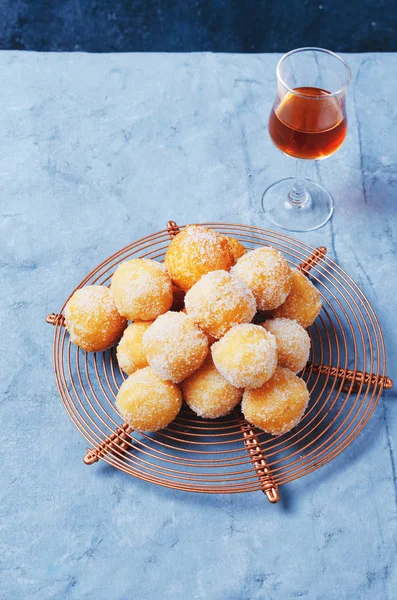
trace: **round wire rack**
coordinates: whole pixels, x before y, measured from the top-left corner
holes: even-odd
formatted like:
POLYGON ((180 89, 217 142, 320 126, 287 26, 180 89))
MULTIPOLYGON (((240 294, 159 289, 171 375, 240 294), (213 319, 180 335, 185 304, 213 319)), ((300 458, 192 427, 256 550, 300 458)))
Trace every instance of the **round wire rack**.
MULTIPOLYGON (((291 266, 297 267, 311 279, 321 294, 323 305, 320 315, 308 331, 311 338, 311 359, 300 376, 306 381, 310 394, 310 403, 302 421, 289 433, 274 437, 254 428, 246 422, 239 410, 218 420, 202 420, 184 405, 179 415, 167 428, 155 433, 144 433, 132 430, 122 419, 115 406, 117 392, 125 376, 118 366, 114 348, 101 353, 86 353, 71 343, 64 325, 63 313, 67 300, 59 313, 48 315, 47 322, 54 325, 53 361, 56 380, 61 399, 71 420, 90 445, 83 461, 89 465, 101 460, 131 475, 156 484, 185 491, 207 493, 235 493, 262 490, 271 503, 279 501, 279 487, 317 469, 339 454, 352 442, 368 421, 383 390, 392 388, 392 382, 386 375, 386 361, 384 341, 380 325, 372 307, 363 293, 345 271, 327 257, 325 247, 314 248, 288 235, 257 227, 237 224, 205 223, 205 226, 236 238, 249 250, 269 244, 280 250, 291 266)), ((112 274, 119 263, 130 258, 149 258, 162 261, 170 241, 182 228, 170 221, 166 229, 138 240, 109 257, 90 272, 75 289, 92 284, 109 285, 112 274)))

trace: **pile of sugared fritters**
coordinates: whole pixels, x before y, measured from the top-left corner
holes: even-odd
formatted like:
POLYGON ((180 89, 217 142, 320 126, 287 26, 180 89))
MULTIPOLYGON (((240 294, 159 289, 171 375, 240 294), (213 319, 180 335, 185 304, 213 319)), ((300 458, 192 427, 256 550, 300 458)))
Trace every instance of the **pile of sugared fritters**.
POLYGON ((299 270, 291 269, 282 254, 271 246, 262 246, 248 252, 238 240, 201 226, 190 225, 183 229, 170 243, 165 258, 165 264, 146 258, 127 260, 118 266, 112 277, 110 288, 98 285, 86 286, 76 291, 66 305, 65 322, 72 341, 87 352, 104 351, 118 342, 117 355, 119 366, 128 376, 119 389, 116 404, 121 415, 135 430, 156 431, 167 426, 178 414, 184 400, 195 413, 206 420, 226 415, 241 402, 242 413, 250 423, 274 435, 279 435, 290 430, 301 420, 310 396, 304 381, 296 375, 306 366, 310 350, 310 338, 306 329, 315 320, 321 308, 320 294, 308 279, 299 270))

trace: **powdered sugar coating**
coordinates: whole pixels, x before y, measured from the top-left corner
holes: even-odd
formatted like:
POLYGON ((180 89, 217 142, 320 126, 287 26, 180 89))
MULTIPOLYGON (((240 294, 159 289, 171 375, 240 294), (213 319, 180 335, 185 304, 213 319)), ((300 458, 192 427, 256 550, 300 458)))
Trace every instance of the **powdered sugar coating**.
POLYGON ((277 318, 267 321, 261 324, 264 328, 275 336, 278 350, 278 365, 289 369, 294 373, 300 372, 305 366, 308 360, 310 351, 310 337, 306 331, 297 321, 283 318, 277 318))
POLYGON ((142 431, 157 431, 167 426, 178 414, 182 405, 182 395, 178 387, 173 383, 160 379, 150 366, 136 371, 125 380, 121 386, 117 395, 116 405, 124 420, 128 422, 134 429, 142 431))
POLYGON ((161 379, 167 380, 178 383, 190 375, 202 365, 208 353, 208 339, 204 332, 195 324, 191 318, 180 312, 167 312, 166 314, 159 316, 143 335, 143 352, 152 368, 161 379))
POLYGON ((76 290, 65 307, 65 325, 69 333, 71 341, 87 352, 103 351, 112 346, 119 340, 127 324, 127 320, 118 313, 112 294, 107 287, 99 285, 92 285, 76 290))
POLYGON ((202 276, 200 280, 185 294, 185 305, 187 313, 203 330, 219 340, 230 328, 237 324, 251 322, 256 312, 256 302, 253 294, 247 286, 227 272, 218 270, 202 276))
POLYGON ((275 308, 284 302, 290 291, 291 287, 291 270, 286 261, 280 252, 274 248, 270 247, 261 247, 245 254, 238 260, 235 266, 231 269, 231 273, 245 283, 252 291, 255 297, 258 309, 262 311, 270 310, 275 308))
POLYGON ((242 395, 242 390, 233 386, 219 373, 214 364, 210 354, 201 367, 193 374, 182 382, 181 387, 184 399, 188 405, 195 413, 201 417, 211 419, 220 417, 227 414, 240 402, 242 395))
POLYGON ((300 422, 308 405, 309 395, 305 382, 290 371, 289 369, 278 367, 272 378, 259 388, 244 391, 241 408, 245 418, 253 425, 273 435, 279 435, 288 432, 300 422))
POLYGON ((292 269, 292 283, 291 290, 284 303, 273 311, 272 314, 274 317, 287 318, 296 320, 300 325, 306 329, 312 324, 317 317, 322 307, 321 297, 318 291, 309 279, 303 273, 296 269, 292 269))
POLYGON ((191 225, 181 231, 171 242, 168 248, 165 258, 165 264, 172 279, 176 286, 186 291, 190 289, 202 275, 215 270, 229 270, 233 263, 233 259, 229 249, 229 245, 227 239, 215 231, 201 226, 191 225))
POLYGON ((138 369, 148 366, 148 363, 142 351, 142 340, 144 332, 149 328, 153 321, 138 321, 128 325, 117 347, 117 359, 120 367, 126 374, 130 375, 138 369))
POLYGON ((112 277, 111 288, 119 313, 131 320, 154 320, 157 316, 166 312, 171 307, 173 300, 173 290, 171 280, 164 266, 155 260, 145 259, 134 259, 123 262, 119 265, 112 277))
POLYGON ((260 386, 272 377, 277 365, 277 349, 275 337, 259 325, 247 324, 235 326, 226 333, 224 337, 211 347, 212 358, 217 369, 233 386, 240 388, 255 388, 260 386))

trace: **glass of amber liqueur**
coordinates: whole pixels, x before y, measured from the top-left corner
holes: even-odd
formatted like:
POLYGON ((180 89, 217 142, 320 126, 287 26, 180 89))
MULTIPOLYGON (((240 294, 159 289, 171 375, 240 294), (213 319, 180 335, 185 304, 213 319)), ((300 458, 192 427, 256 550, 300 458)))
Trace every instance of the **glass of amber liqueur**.
POLYGON ((270 138, 281 152, 296 159, 296 176, 283 179, 272 184, 263 194, 262 205, 266 218, 275 225, 290 231, 309 231, 321 227, 331 218, 333 211, 333 200, 329 192, 317 182, 307 179, 305 175, 307 169, 308 161, 324 159, 336 152, 343 143, 347 132, 346 95, 351 76, 350 68, 344 59, 330 50, 318 48, 300 48, 287 53, 280 60, 277 66, 277 89, 276 98, 270 113, 268 127, 270 138))

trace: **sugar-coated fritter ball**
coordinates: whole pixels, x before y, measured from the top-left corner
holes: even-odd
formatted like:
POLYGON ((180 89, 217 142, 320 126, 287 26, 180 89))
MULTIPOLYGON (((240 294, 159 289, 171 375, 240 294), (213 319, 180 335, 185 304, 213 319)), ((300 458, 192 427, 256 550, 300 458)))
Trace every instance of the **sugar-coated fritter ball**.
POLYGON ((227 240, 229 245, 229 249, 231 253, 233 260, 233 264, 235 264, 240 257, 244 255, 247 251, 243 245, 235 238, 230 236, 224 236, 227 240))
POLYGON ((307 332, 297 321, 284 318, 277 318, 261 323, 264 328, 275 336, 278 350, 278 365, 289 369, 294 373, 300 372, 305 366, 309 358, 310 346, 310 338, 307 332))
POLYGON ((181 383, 181 387, 184 399, 190 408, 198 415, 203 418, 212 419, 226 415, 240 402, 242 395, 242 390, 231 385, 219 372, 216 368, 211 357, 212 356, 208 356, 202 366, 192 375, 181 383))
POLYGON ((272 313, 274 317, 282 317, 296 320, 302 327, 307 328, 312 324, 320 312, 322 304, 320 295, 318 291, 308 278, 295 268, 292 272, 292 285, 290 293, 282 305, 275 309, 272 313))
POLYGON ((217 341, 217 338, 216 338, 209 333, 204 331, 207 337, 209 346, 210 346, 217 341))
MULTIPOLYGON (((205 334, 207 337, 209 346, 211 346, 216 340, 217 342, 217 338, 216 338, 209 333, 203 330, 205 334)), ((187 312, 185 307, 180 311, 183 313, 187 315, 187 312)))
POLYGON ((204 332, 187 316, 181 312, 167 312, 166 314, 159 316, 143 335, 143 352, 152 368, 161 379, 168 380, 178 383, 190 375, 202 365, 208 353, 208 339, 204 332))
POLYGON ((309 399, 309 393, 304 381, 293 373, 289 369, 278 367, 272 378, 259 388, 244 391, 242 403, 242 411, 246 420, 255 426, 273 435, 279 435, 288 432, 300 422, 307 407, 309 399))
POLYGON ((233 259, 229 249, 229 245, 227 239, 215 231, 201 226, 190 225, 181 231, 171 242, 167 250, 165 258, 165 264, 170 275, 176 286, 186 291, 190 289, 202 275, 215 270, 229 270, 233 263, 233 259))
POLYGON ((250 322, 256 313, 256 301, 250 289, 242 282, 225 271, 213 271, 205 275, 186 293, 185 302, 187 313, 202 329, 216 338, 220 338, 232 327, 237 324, 250 322))
POLYGON ((224 377, 234 386, 240 388, 252 388, 259 387, 272 377, 277 365, 277 349, 275 337, 259 325, 243 324, 232 328, 217 342, 211 348, 212 356, 215 366, 224 377))
POLYGON ((164 381, 157 376, 150 366, 136 371, 125 380, 121 386, 117 395, 116 405, 124 420, 128 422, 134 429, 142 431, 157 431, 165 427, 174 420, 180 410, 182 403, 182 394, 176 385, 168 381, 164 381))
POLYGON ((119 313, 131 320, 153 320, 170 309, 173 301, 173 290, 171 280, 164 266, 155 260, 145 259, 134 259, 123 262, 119 265, 112 277, 111 288, 119 313))
POLYGON ((244 282, 252 291, 256 299, 258 309, 262 311, 274 309, 284 302, 291 289, 291 270, 288 264, 280 252, 274 248, 270 247, 262 247, 247 253, 241 257, 230 272, 244 282))
POLYGON ((126 374, 130 375, 137 370, 148 366, 148 363, 142 351, 142 340, 144 332, 147 330, 152 323, 152 321, 138 321, 128 325, 117 347, 117 359, 120 367, 126 374))
POLYGON ((87 352, 96 352, 103 351, 112 346, 119 340, 127 324, 127 320, 118 313, 112 294, 107 287, 99 285, 90 285, 75 291, 65 307, 65 324, 70 336, 71 341, 87 352))

